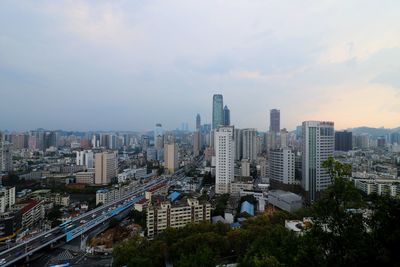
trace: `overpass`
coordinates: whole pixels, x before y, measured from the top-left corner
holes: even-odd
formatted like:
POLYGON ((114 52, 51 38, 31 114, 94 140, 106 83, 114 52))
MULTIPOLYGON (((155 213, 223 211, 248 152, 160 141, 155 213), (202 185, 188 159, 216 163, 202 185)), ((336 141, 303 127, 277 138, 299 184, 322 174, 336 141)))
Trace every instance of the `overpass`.
POLYGON ((36 252, 46 247, 53 245, 57 242, 62 240, 68 242, 102 224, 121 213, 129 209, 137 202, 144 197, 145 191, 162 184, 172 185, 184 177, 184 169, 180 169, 170 177, 161 177, 142 185, 130 193, 117 200, 103 205, 74 218, 56 227, 37 236, 31 238, 0 253, 0 266, 9 266, 23 259, 27 259, 36 252))

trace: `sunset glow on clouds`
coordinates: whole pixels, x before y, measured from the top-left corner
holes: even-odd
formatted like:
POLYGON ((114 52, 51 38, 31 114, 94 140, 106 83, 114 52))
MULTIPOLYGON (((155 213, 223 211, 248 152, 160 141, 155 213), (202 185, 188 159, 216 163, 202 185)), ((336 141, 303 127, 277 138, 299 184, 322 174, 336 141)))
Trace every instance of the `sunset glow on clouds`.
POLYGON ((333 120, 337 128, 363 126, 384 127, 400 127, 400 3, 396 1, 233 1, 10 1, 0 2, 0 129, 60 128, 84 130, 92 129, 139 130, 151 129, 159 121, 167 128, 176 128, 183 122, 194 123, 195 114, 200 113, 204 122, 210 122, 212 93, 222 93, 226 104, 230 107, 232 122, 239 127, 255 127, 262 131, 267 129, 269 108, 281 108, 282 126, 292 129, 306 119, 333 120))

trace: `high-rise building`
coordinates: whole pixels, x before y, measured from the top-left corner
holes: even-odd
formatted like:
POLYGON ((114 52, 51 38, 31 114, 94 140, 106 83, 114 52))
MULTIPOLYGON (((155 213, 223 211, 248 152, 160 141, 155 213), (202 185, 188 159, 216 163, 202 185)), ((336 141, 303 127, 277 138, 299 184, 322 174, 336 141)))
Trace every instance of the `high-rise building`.
POLYGON ((175 143, 169 143, 164 146, 164 156, 165 166, 166 170, 170 173, 174 173, 178 168, 179 167, 178 156, 178 145, 175 143))
POLYGON ((250 161, 247 159, 242 159, 241 162, 241 176, 250 176, 250 161))
POLYGON ((201 127, 201 118, 200 114, 197 114, 196 119, 196 130, 199 131, 200 131, 201 127))
POLYGON ((201 147, 201 136, 199 131, 195 131, 193 134, 193 154, 195 157, 199 156, 199 154, 201 147))
POLYGON ((318 197, 319 193, 328 187, 331 183, 331 179, 328 172, 322 167, 322 163, 332 156, 334 151, 334 122, 312 121, 303 121, 302 138, 302 149, 303 153, 302 162, 302 187, 306 194, 308 202, 314 202, 318 197))
POLYGON ((229 108, 225 105, 223 112, 224 121, 223 125, 224 123, 224 126, 229 126, 230 124, 230 112, 229 108))
POLYGON ((141 141, 142 151, 146 151, 150 144, 149 140, 149 136, 146 135, 142 135, 141 137, 141 141))
POLYGON ((256 140, 257 134, 257 130, 255 129, 242 129, 242 157, 243 159, 247 159, 251 162, 255 161, 257 157, 257 138, 256 140))
POLYGON ((223 96, 220 94, 214 94, 213 97, 212 124, 212 128, 215 129, 223 125, 224 118, 223 107, 223 96))
POLYGON ((112 179, 116 177, 118 173, 118 164, 117 153, 116 151, 114 152, 108 152, 96 153, 95 156, 95 184, 108 184, 110 183, 112 179))
POLYGON ((292 184, 296 184, 295 175, 295 155, 290 149, 286 148, 280 149, 272 149, 269 151, 270 171, 270 179, 282 184, 286 184, 288 185, 292 184))
POLYGON ((76 165, 82 166, 86 166, 87 169, 90 169, 94 168, 94 155, 93 151, 89 150, 85 150, 87 151, 77 151, 76 154, 76 165))
POLYGON ((234 178, 234 159, 235 155, 234 136, 234 126, 226 126, 224 127, 220 127, 215 130, 215 146, 216 168, 216 193, 219 194, 229 193, 230 188, 230 184, 234 178))
POLYGON ((270 132, 277 133, 281 132, 280 131, 280 110, 276 109, 272 109, 270 112, 270 132))
POLYGON ((243 149, 243 145, 242 130, 240 129, 235 129, 234 137, 235 145, 235 161, 240 161, 242 158, 243 152, 242 154, 243 149))
POLYGON ((336 131, 335 134, 335 151, 345 151, 345 152, 349 151, 353 149, 353 141, 352 132, 342 131, 336 131))
POLYGON ((0 139, 0 172, 9 172, 13 171, 13 163, 12 158, 13 144, 8 142, 9 141, 1 141, 0 139))

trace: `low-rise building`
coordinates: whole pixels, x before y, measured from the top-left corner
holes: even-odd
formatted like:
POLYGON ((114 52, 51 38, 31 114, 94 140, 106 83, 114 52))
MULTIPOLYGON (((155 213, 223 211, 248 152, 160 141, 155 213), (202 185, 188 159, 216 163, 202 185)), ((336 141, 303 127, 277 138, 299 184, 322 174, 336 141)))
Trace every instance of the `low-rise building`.
POLYGON ((15 208, 19 208, 22 215, 22 228, 25 229, 30 227, 37 223, 45 218, 45 209, 43 203, 43 201, 30 200, 26 202, 21 204, 16 205, 15 208))
POLYGON ((200 204, 199 200, 191 198, 184 198, 179 201, 172 202, 170 201, 166 201, 159 203, 150 204, 147 209, 147 235, 151 238, 160 233, 169 227, 174 228, 181 228, 185 226, 190 223, 198 223, 202 221, 210 221, 211 215, 211 205, 205 202, 200 204))
POLYGON ((15 187, 0 187, 0 213, 3 213, 10 208, 15 204, 15 196, 16 194, 15 187))
POLYGON ((75 174, 76 176, 76 183, 87 184, 94 184, 95 176, 95 172, 93 171, 88 171, 84 172, 79 172, 75 174))
POLYGON ((302 197, 298 195, 293 193, 280 190, 273 190, 269 191, 268 199, 269 203, 270 204, 282 210, 289 212, 294 212, 302 208, 303 202, 302 197))
POLYGON ((253 182, 253 178, 249 176, 239 176, 235 177, 233 182, 231 182, 230 187, 230 191, 232 195, 239 195, 242 190, 253 190, 254 188, 253 182))
POLYGON ((137 186, 138 182, 137 181, 133 181, 127 185, 120 186, 119 184, 118 186, 108 189, 101 189, 97 190, 96 195, 96 205, 100 204, 105 204, 115 200, 119 199, 132 192, 137 186))
POLYGON ((0 241, 4 241, 15 237, 18 232, 21 228, 22 218, 21 213, 18 211, 8 211, 10 212, 0 213, 0 241))

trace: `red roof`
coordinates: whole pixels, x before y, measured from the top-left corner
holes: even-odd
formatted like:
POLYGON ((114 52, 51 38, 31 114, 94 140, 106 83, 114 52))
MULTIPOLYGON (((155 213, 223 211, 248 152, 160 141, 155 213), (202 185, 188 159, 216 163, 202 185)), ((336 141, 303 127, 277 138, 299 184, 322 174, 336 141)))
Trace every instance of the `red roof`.
POLYGON ((143 204, 147 202, 148 200, 146 198, 142 198, 141 200, 136 203, 139 204, 143 204))
POLYGON ((27 206, 26 204, 21 210, 21 213, 24 214, 30 210, 32 209, 39 204, 39 202, 35 200, 30 200, 26 202, 27 206))
POLYGON ((148 192, 152 192, 156 191, 161 188, 167 185, 165 184, 167 183, 163 183, 163 184, 158 185, 148 190, 148 192))

